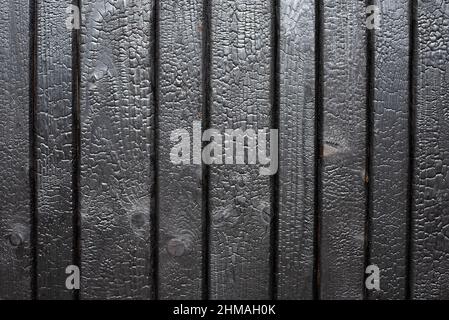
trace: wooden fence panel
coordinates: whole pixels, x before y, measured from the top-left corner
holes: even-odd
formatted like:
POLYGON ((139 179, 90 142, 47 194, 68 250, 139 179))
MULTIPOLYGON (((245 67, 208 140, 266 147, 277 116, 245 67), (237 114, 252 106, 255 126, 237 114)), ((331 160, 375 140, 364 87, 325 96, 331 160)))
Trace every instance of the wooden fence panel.
POLYGON ((12 0, 0 7, 0 40, 2 44, 0 50, 0 144, 0 236, 0 299, 30 299, 32 295, 31 287, 32 273, 32 241, 31 236, 32 224, 31 205, 32 201, 30 171, 33 167, 30 149, 31 138, 30 129, 30 91, 31 45, 30 40, 31 12, 29 2, 24 0, 12 0))
POLYGON ((65 285, 67 275, 65 271, 66 267, 74 263, 72 250, 74 246, 73 219, 74 208, 72 182, 74 152, 72 129, 73 120, 72 71, 72 29, 67 27, 66 22, 68 15, 66 11, 73 2, 56 0, 48 1, 38 0, 37 5, 38 26, 37 31, 37 104, 36 108, 37 190, 37 231, 38 235, 37 254, 38 299, 72 299, 73 291, 67 289, 65 285))
POLYGON ((315 90, 315 12, 314 1, 308 0, 298 0, 292 1, 282 0, 280 4, 280 85, 279 89, 280 107, 279 115, 280 120, 279 201, 279 207, 278 290, 278 299, 312 299, 314 292, 314 272, 315 198, 315 159, 316 139, 315 90))
POLYGON ((188 163, 174 164, 169 156, 177 141, 171 141, 172 132, 177 140, 176 130, 187 130, 191 142, 194 124, 201 131, 203 101, 202 92, 202 32, 205 27, 202 20, 203 8, 202 1, 194 0, 165 0, 160 2, 160 91, 159 95, 160 107, 158 123, 159 132, 159 174, 158 178, 159 194, 159 284, 159 299, 198 299, 202 298, 204 249, 203 244, 203 175, 201 163, 193 163, 193 155, 189 152, 188 163))
POLYGON ((449 5, 447 1, 367 0, 238 0, 9 0, 0 10, 0 131, 0 299, 449 299, 449 261, 449 128, 449 5), (81 290, 66 289, 66 267, 72 264, 81 266, 81 290), (380 291, 366 288, 366 266, 377 265, 380 270, 380 291), (76 29, 77 7, 81 13, 81 30, 76 29))
POLYGON ((449 3, 442 1, 417 1, 417 33, 416 46, 418 58, 416 62, 416 132, 413 219, 412 246, 412 273, 411 282, 412 298, 419 299, 449 299, 449 191, 449 73, 449 3))
MULTIPOLYGON (((409 171, 409 73, 409 1, 404 1, 379 0, 374 2, 379 10, 380 24, 376 29, 372 29, 374 36, 374 55, 372 80, 374 87, 373 98, 371 156, 371 165, 369 181, 371 190, 370 204, 371 208, 369 234, 370 238, 369 263, 378 266, 381 272, 380 290, 369 291, 370 298, 381 299, 402 299, 406 298, 407 244, 408 195, 409 171)), ((369 9, 369 14, 375 13, 369 9)))
MULTIPOLYGON (((268 299, 270 292, 270 240, 271 194, 270 177, 261 175, 257 166, 251 165, 227 165, 213 164, 210 168, 210 275, 210 297, 214 299, 268 299)), ((220 135, 227 129, 256 130, 271 127, 271 65, 272 53, 271 40, 273 7, 271 1, 251 1, 212 0, 211 17, 211 79, 212 93, 210 109, 210 122, 211 128, 218 130, 220 135)), ((219 150, 223 150, 219 137, 215 137, 219 150)))
POLYGON ((366 84, 367 80, 366 67, 366 48, 365 3, 357 0, 343 1, 325 0, 323 8, 323 99, 322 176, 320 243, 320 294, 322 299, 363 299, 365 251, 366 184, 367 180, 366 171, 366 113, 366 84))
POLYGON ((154 236, 151 232, 154 192, 153 186, 154 176, 152 156, 154 152, 154 124, 152 44, 152 21, 154 4, 152 0, 138 1, 88 1, 82 3, 81 84, 81 188, 82 282, 81 298, 94 298, 147 299, 152 296, 152 268, 154 262, 152 258, 152 240, 154 236))

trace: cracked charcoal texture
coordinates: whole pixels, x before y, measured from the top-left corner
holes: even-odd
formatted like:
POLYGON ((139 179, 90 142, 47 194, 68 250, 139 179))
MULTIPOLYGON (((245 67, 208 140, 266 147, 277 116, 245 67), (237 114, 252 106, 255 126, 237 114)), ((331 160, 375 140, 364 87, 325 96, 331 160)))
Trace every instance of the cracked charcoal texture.
POLYGON ((169 140, 172 130, 185 128, 192 134, 193 121, 202 121, 202 90, 202 31, 204 27, 202 19, 203 5, 200 0, 165 0, 160 2, 160 87, 159 138, 159 208, 159 281, 163 284, 159 289, 159 299, 201 299, 203 254, 202 229, 202 165, 173 165, 170 160, 170 153, 173 142, 169 140))
POLYGON ((38 292, 36 296, 40 299, 72 299, 72 292, 66 289, 65 284, 66 275, 65 268, 72 263, 72 245, 73 241, 72 226, 73 213, 72 184, 72 51, 72 41, 71 32, 66 28, 65 15, 61 15, 71 3, 70 1, 48 0, 37 2, 39 19, 38 28, 37 49, 39 53, 37 61, 37 105, 36 109, 37 204, 38 222, 37 231, 38 235, 37 254, 38 292))
POLYGON ((449 299, 449 149, 449 1, 418 1, 417 12, 417 45, 418 61, 416 75, 417 86, 416 99, 416 141, 414 198, 413 207, 412 257, 411 284, 412 298, 419 299, 449 299))
POLYGON ((366 48, 365 5, 363 1, 356 0, 344 1, 325 0, 323 10, 323 114, 323 149, 334 149, 330 154, 323 154, 322 163, 322 172, 320 248, 320 296, 324 299, 363 299, 364 265, 364 251, 366 200, 365 184, 366 154, 366 48))
MULTIPOLYGON (((246 165, 217 165, 210 167, 210 211, 211 215, 210 240, 210 298, 215 299, 269 299, 270 256, 270 177, 260 176, 258 167, 246 165)), ((271 123, 271 110, 270 91, 272 50, 271 49, 271 18, 273 13, 270 1, 251 1, 211 0, 212 14, 211 20, 212 48, 211 84, 212 88, 211 117, 211 127, 219 130, 240 128, 244 130, 269 128, 271 123)))
POLYGON ((314 1, 308 0, 281 0, 280 5, 280 127, 279 208, 279 220, 278 299, 313 299, 314 229, 315 144, 315 28, 314 1))
POLYGON ((374 30, 375 38, 374 51, 375 57, 374 68, 374 97, 372 151, 371 186, 372 190, 371 203, 372 208, 370 226, 370 263, 378 266, 381 271, 381 283, 379 291, 369 291, 369 297, 373 299, 404 299, 406 294, 406 282, 407 218, 408 202, 409 136, 408 128, 409 78, 408 66, 409 62, 409 3, 405 0, 379 0, 375 2, 382 12, 380 29, 374 30))
POLYGON ((28 75, 30 64, 30 44, 29 39, 30 19, 29 2, 22 0, 12 0, 0 6, 0 66, 0 107, 2 115, 0 119, 0 177, 1 181, 0 186, 0 299, 31 299, 31 254, 30 245, 31 215, 30 207, 31 199, 29 173, 30 159, 29 136, 30 79, 28 75))
POLYGON ((366 0, 322 0, 321 17, 315 17, 317 1, 309 0, 177 0, 81 0, 82 24, 79 47, 73 45, 73 32, 66 29, 67 7, 71 1, 37 0, 35 7, 30 1, 8 0, 0 9, 0 107, 3 113, 0 122, 0 299, 74 299, 74 292, 65 289, 65 269, 79 253, 81 262, 81 299, 202 299, 271 299, 274 279, 277 299, 405 299, 408 286, 413 299, 449 299, 449 170, 448 102, 449 98, 449 0, 415 0, 417 20, 412 19, 409 0, 372 0, 381 10, 381 28, 372 32, 372 66, 368 66, 368 33, 366 26, 366 0), (259 129, 271 127, 278 114, 280 134, 278 199, 272 196, 272 177, 260 176, 258 165, 212 165, 205 170, 205 165, 175 165, 170 162, 170 132, 183 127, 192 133, 192 122, 199 121, 218 129, 259 129), (372 293, 364 288, 366 262, 380 266, 380 290, 372 293), (80 50, 80 106, 72 105, 78 90, 73 50, 80 50), (273 47, 275 3, 279 4, 279 47, 273 47), (74 215, 78 196, 80 200, 80 234, 74 234, 74 215), (276 239, 272 237, 272 213, 279 207, 276 239), (73 125, 80 125, 81 145, 74 146, 73 125), (74 177, 74 162, 80 147, 80 177, 74 177), (322 53, 322 70, 315 70, 317 53, 322 53), (373 93, 372 115, 367 115, 369 94, 373 93), (207 209, 210 218, 209 235, 204 235, 207 209), (275 57, 279 58, 277 79, 273 77, 275 57), (80 252, 74 252, 74 239, 80 239, 80 252), (414 68, 414 82, 410 83, 410 61, 414 68), (323 24, 317 44, 317 22, 323 24), (410 34, 412 21, 416 27, 416 38, 410 34), (79 178, 80 189, 73 190, 74 180, 79 178), (321 132, 322 145, 317 145, 317 132, 321 132), (321 84, 316 82, 317 71, 322 73, 321 84), (374 71, 370 80, 367 67, 374 71), (415 49, 415 60, 408 54, 415 49))
POLYGON ((151 295, 151 207, 154 178, 152 168, 154 108, 153 104, 151 78, 152 74, 151 37, 153 1, 83 1, 81 40, 81 180, 81 258, 82 264, 81 299, 148 299, 151 295))

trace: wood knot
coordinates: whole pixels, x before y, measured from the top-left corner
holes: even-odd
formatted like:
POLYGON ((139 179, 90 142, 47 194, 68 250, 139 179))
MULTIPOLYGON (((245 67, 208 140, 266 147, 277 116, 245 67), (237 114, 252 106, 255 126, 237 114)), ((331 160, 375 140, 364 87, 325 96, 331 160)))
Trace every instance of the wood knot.
POLYGON ((20 246, 23 242, 22 236, 19 233, 15 232, 9 236, 9 241, 12 246, 16 247, 20 246))
POLYGON ((174 238, 174 239, 169 240, 167 244, 167 250, 170 255, 177 257, 183 256, 186 250, 186 247, 184 243, 184 242, 179 239, 174 238))
POLYGON ((324 144, 321 149, 321 157, 324 158, 329 157, 338 153, 339 151, 338 147, 339 146, 328 143, 324 143, 324 144))

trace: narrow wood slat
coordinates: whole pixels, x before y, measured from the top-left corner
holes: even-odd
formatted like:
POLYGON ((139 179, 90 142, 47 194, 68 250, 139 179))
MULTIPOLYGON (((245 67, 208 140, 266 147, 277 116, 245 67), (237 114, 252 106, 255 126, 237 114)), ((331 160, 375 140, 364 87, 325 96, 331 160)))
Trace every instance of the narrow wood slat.
POLYGON ((48 1, 39 0, 37 4, 38 11, 37 64, 37 96, 36 122, 37 150, 37 200, 38 224, 37 228, 38 238, 37 251, 38 255, 37 264, 38 290, 37 299, 72 299, 73 293, 65 287, 66 276, 65 271, 67 266, 73 264, 72 257, 73 234, 72 225, 73 214, 72 181, 72 139, 72 29, 67 29, 66 22, 68 16, 67 9, 72 2, 55 0, 48 1))
POLYGON ((82 281, 81 298, 149 299, 152 290, 151 223, 153 184, 152 156, 153 150, 153 121, 154 113, 152 83, 152 22, 153 0, 105 1, 83 0, 81 59, 81 171, 82 281))
POLYGON ((31 15, 29 2, 24 0, 12 0, 2 4, 0 8, 0 40, 2 44, 0 48, 0 137, 0 195, 0 299, 30 299, 32 295, 31 288, 31 271, 32 261, 30 235, 31 225, 30 205, 31 201, 30 176, 29 172, 30 164, 30 88, 30 31, 31 15))
POLYGON ((160 80, 159 145, 160 154, 158 183, 159 187, 159 299, 200 299, 202 295, 203 254, 202 231, 202 171, 201 164, 193 164, 191 156, 190 164, 172 164, 170 154, 175 144, 170 138, 175 130, 188 130, 191 138, 195 120, 201 128, 202 110, 202 31, 205 27, 202 23, 203 1, 195 0, 165 0, 160 2, 160 80))
POLYGON ((366 44, 365 2, 356 0, 342 1, 325 0, 323 10, 323 110, 322 183, 321 225, 320 234, 320 281, 321 299, 363 299, 366 201, 366 139, 366 44))
POLYGON ((416 70, 416 132, 414 190, 412 248, 412 269, 411 280, 412 298, 419 299, 449 299, 449 169, 449 36, 449 4, 444 1, 417 1, 417 52, 418 56, 416 70))
MULTIPOLYGON (((270 232, 271 198, 270 177, 260 175, 259 165, 231 165, 211 165, 210 170, 210 212, 211 216, 210 253, 210 297, 214 299, 258 299, 269 298, 270 262, 270 232)), ((211 117, 210 121, 211 127, 223 133, 225 129, 258 129, 269 128, 271 123, 271 72, 272 50, 271 45, 273 8, 271 1, 265 0, 261 1, 243 0, 238 2, 229 0, 212 0, 211 44, 212 48, 211 84, 212 88, 211 117)))
POLYGON ((370 224, 370 264, 377 265, 380 271, 380 290, 369 291, 369 297, 373 299, 404 299, 406 292, 407 219, 408 201, 409 135, 408 127, 409 115, 408 109, 409 97, 409 6, 408 1, 378 0, 373 3, 379 9, 380 25, 378 29, 374 29, 374 102, 373 123, 371 187, 372 210, 370 224))
POLYGON ((315 2, 311 0, 280 0, 280 127, 279 208, 278 287, 278 299, 313 299, 314 233, 315 148, 315 2))

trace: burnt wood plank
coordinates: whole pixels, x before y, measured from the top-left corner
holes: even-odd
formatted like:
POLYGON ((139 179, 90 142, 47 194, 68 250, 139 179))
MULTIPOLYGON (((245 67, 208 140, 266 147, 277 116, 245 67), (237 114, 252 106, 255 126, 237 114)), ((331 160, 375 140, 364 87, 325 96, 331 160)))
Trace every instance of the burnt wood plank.
POLYGON ((153 120, 154 114, 152 84, 152 24, 153 0, 136 1, 90 1, 83 1, 82 13, 81 74, 81 188, 82 263, 81 298, 150 299, 152 289, 151 230, 151 219, 153 184, 153 167, 151 158, 153 150, 153 120))
POLYGON ((313 299, 314 225, 315 147, 315 2, 311 0, 280 0, 280 123, 279 204, 278 291, 278 299, 313 299))
POLYGON ((2 44, 0 48, 0 137, 0 180, 0 238, 0 299, 30 299, 32 295, 31 288, 31 269, 32 261, 30 237, 31 223, 30 206, 31 200, 30 176, 29 172, 30 164, 30 131, 29 127, 30 119, 30 82, 29 69, 31 65, 30 60, 30 35, 31 15, 29 2, 22 0, 14 0, 3 3, 0 9, 0 40, 2 44))
POLYGON ((412 298, 419 299, 449 299, 449 169, 449 36, 449 3, 445 1, 417 1, 417 33, 416 104, 416 133, 413 217, 412 250, 412 269, 411 280, 412 298))
POLYGON ((366 112, 366 47, 365 2, 356 0, 344 1, 324 0, 323 12, 323 110, 322 183, 321 223, 320 234, 321 245, 320 252, 320 295, 322 299, 363 299, 366 201, 366 112))
POLYGON ((66 276, 65 271, 67 266, 73 264, 72 257, 73 234, 72 229, 73 209, 72 186, 72 47, 72 29, 67 29, 66 22, 68 15, 66 10, 72 2, 54 0, 48 1, 38 0, 37 5, 38 10, 37 59, 37 92, 38 96, 36 112, 37 182, 38 241, 37 250, 38 255, 37 264, 38 290, 37 299, 72 299, 72 292, 65 287, 66 276))
MULTIPOLYGON (((212 164, 210 168, 210 212, 211 216, 210 253, 210 297, 214 299, 261 299, 269 297, 270 263, 270 218, 271 214, 270 195, 270 177, 260 175, 259 165, 228 165, 212 164)), ((273 10, 271 1, 250 1, 212 0, 211 35, 211 75, 212 97, 210 116, 211 127, 223 133, 225 129, 261 129, 270 127, 272 110, 270 101, 272 48, 271 49, 272 18, 273 10)))
POLYGON ((371 185, 371 204, 372 208, 370 224, 370 264, 378 265, 380 272, 380 290, 369 290, 369 297, 373 299, 404 299, 406 292, 407 221, 408 197, 409 133, 408 129, 409 75, 408 69, 409 63, 409 3, 405 0, 400 1, 390 0, 378 0, 373 3, 378 7, 381 20, 379 28, 373 30, 374 34, 374 102, 373 123, 371 185))
POLYGON ((165 0, 160 2, 160 20, 159 24, 160 36, 160 109, 158 123, 159 129, 159 150, 160 156, 158 180, 159 192, 159 291, 159 299, 200 299, 202 295, 203 251, 202 240, 202 172, 201 163, 173 164, 170 158, 170 153, 175 142, 171 141, 171 133, 179 129, 185 129, 192 135, 194 120, 201 130, 202 106, 201 66, 202 62, 202 0, 165 0))

